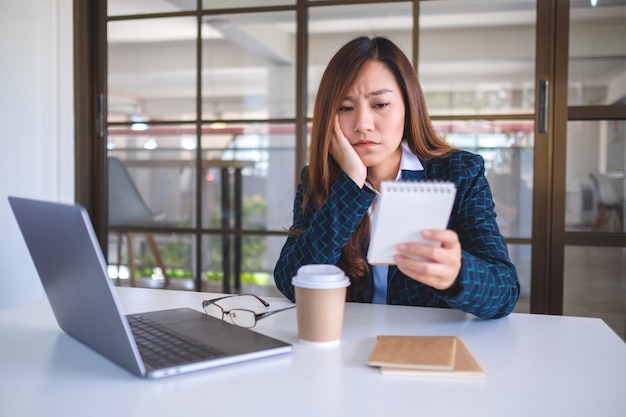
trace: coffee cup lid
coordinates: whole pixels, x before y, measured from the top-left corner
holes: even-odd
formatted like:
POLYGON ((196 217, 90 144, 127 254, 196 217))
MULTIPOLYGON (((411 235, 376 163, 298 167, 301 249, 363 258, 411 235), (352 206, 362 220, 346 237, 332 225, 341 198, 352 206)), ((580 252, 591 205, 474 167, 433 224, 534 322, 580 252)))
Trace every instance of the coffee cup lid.
POLYGON ((350 281, 341 269, 334 265, 326 264, 312 264, 310 265, 305 265, 299 268, 296 276, 292 278, 292 285, 304 288, 317 289, 326 289, 346 287, 350 285, 350 281))

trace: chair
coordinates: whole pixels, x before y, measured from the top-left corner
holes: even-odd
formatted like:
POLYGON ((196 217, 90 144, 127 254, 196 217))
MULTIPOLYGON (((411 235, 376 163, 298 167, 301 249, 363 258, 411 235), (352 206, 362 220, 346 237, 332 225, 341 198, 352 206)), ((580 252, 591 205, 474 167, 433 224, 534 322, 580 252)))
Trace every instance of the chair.
MULTIPOLYGON (((145 203, 140 193, 121 160, 114 157, 108 157, 108 222, 110 226, 152 226, 157 225, 163 216, 154 214, 145 203)), ((131 286, 135 286, 135 269, 132 238, 133 232, 123 232, 118 234, 118 259, 117 263, 118 271, 120 266, 122 236, 126 235, 128 252, 128 262, 131 286)), ((161 268, 166 287, 169 285, 169 278, 162 258, 154 237, 151 232, 144 232, 145 238, 154 258, 156 264, 161 268)))
POLYGON ((623 219, 623 204, 619 199, 608 177, 602 174, 596 172, 590 173, 590 177, 595 187, 597 203, 597 210, 594 228, 595 230, 618 231, 622 231, 623 219))

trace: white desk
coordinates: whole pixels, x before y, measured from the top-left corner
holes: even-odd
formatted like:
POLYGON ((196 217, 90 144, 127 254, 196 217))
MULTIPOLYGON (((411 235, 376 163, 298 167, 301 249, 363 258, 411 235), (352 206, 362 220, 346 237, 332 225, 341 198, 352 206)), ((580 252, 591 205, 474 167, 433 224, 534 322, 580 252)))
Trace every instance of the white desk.
MULTIPOLYGON (((517 314, 494 321, 482 321, 457 311, 438 309, 355 304, 347 304, 343 339, 338 347, 322 348, 298 344, 294 309, 261 320, 255 330, 294 343, 294 351, 288 354, 181 376, 152 381, 137 378, 65 335, 57 326, 46 300, 0 312, 0 416, 150 416, 194 416, 211 417, 234 416, 437 416, 626 416, 626 344, 599 319, 517 314), (377 369, 364 365, 378 334, 460 335, 487 372, 487 378, 480 380, 382 376, 377 369)), ((213 294, 119 287, 118 292, 127 314, 156 309, 192 306, 199 309, 200 302, 213 294)), ((270 299, 273 307, 287 304, 286 300, 270 299)))

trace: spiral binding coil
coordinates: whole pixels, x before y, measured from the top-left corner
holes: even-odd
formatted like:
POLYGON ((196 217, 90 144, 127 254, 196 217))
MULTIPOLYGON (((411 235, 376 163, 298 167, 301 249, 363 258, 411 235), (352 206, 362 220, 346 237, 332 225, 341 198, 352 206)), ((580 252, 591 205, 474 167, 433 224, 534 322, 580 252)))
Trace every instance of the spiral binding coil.
POLYGON ((381 192, 415 192, 438 193, 448 193, 455 192, 456 188, 453 182, 446 181, 384 181, 381 185, 381 192))

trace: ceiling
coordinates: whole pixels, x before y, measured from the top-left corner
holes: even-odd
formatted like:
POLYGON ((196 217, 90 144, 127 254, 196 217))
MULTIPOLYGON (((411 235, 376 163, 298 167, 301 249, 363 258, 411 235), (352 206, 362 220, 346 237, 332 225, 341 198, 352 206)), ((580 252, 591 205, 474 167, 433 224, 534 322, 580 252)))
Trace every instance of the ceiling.
MULTIPOLYGON (((420 14, 420 78, 426 91, 437 92, 503 83, 518 90, 534 86, 535 16, 535 0, 442 0, 424 2, 420 14)), ((224 104, 220 112, 228 112, 228 102, 271 100, 274 72, 288 80, 294 76, 296 25, 294 11, 248 14, 207 14, 203 19, 202 31, 204 60, 203 68, 204 96, 224 104)), ((110 104, 127 112, 138 103, 152 100, 154 109, 168 100, 179 105, 195 96, 195 42, 197 31, 195 16, 183 17, 115 20, 108 23, 110 104)), ((375 33, 391 37, 411 56, 412 5, 407 2, 393 3, 311 7, 309 14, 309 87, 314 92, 319 77, 332 53, 348 39, 361 34, 375 33)), ((586 0, 572 2, 571 62, 571 82, 596 85, 626 73, 626 0, 598 0, 599 4, 593 9, 586 0), (599 44, 602 48, 590 47, 599 44)), ((110 16, 174 12, 195 8, 196 0, 108 0, 110 16)))

